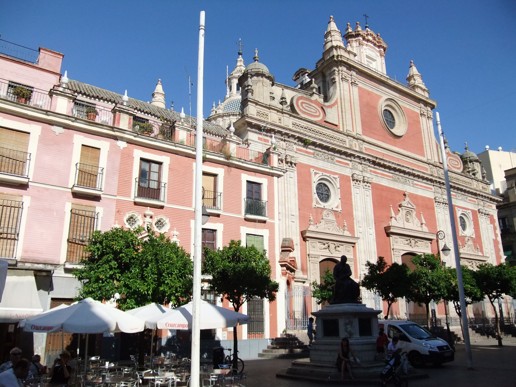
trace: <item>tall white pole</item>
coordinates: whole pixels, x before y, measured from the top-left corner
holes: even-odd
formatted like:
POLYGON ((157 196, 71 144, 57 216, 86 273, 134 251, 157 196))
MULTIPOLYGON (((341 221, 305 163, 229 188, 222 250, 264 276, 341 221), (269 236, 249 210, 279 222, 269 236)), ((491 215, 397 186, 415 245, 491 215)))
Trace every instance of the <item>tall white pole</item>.
POLYGON ((439 113, 436 111, 436 122, 439 134, 441 154, 443 165, 446 189, 450 223, 452 232, 453 248, 454 252, 458 285, 463 332, 468 364, 468 368, 473 368, 473 364, 469 333, 469 328, 465 298, 462 272, 459 253, 455 219, 450 186, 447 161, 446 152, 444 142, 444 135, 441 126, 439 113))
POLYGON ((200 16, 199 39, 198 62, 197 99, 197 117, 196 140, 195 182, 195 204, 194 241, 193 278, 192 322, 191 349, 191 360, 190 383, 190 387, 198 387, 200 382, 200 324, 201 278, 202 250, 201 246, 202 238, 202 160, 203 138, 203 73, 204 51, 205 17, 205 11, 201 11, 200 16))

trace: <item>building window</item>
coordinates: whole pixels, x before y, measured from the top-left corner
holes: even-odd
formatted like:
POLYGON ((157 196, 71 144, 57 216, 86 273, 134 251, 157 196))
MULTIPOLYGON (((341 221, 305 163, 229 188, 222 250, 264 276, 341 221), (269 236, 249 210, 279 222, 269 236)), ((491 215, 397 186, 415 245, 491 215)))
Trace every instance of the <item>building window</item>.
POLYGON ((264 240, 264 236, 262 235, 250 234, 246 234, 246 246, 252 246, 257 247, 258 251, 263 252, 265 249, 264 240))
POLYGON ((0 258, 14 259, 16 256, 16 249, 19 237, 22 212, 23 212, 23 203, 20 196, 0 194, 0 258))
POLYGON ((256 338, 263 337, 264 333, 264 313, 263 300, 257 297, 252 299, 247 302, 247 315, 249 316, 249 320, 247 324, 249 338, 256 338))
POLYGON ((379 106, 379 114, 381 118, 381 121, 384 126, 389 132, 398 137, 402 137, 407 132, 408 126, 406 117, 403 110, 399 104, 395 100, 388 98, 382 101, 379 106))
POLYGON ((4 128, 0 128, 0 173, 28 177, 28 173, 30 158, 30 153, 27 152, 29 143, 30 136, 29 133, 4 128))
POLYGON ((312 170, 313 188, 313 207, 320 207, 335 210, 341 210, 340 189, 340 185, 338 176, 334 176, 314 170, 312 170))
POLYGON ((128 228, 133 229, 137 228, 137 227, 142 225, 143 223, 141 216, 138 214, 133 212, 126 215, 124 219, 124 223, 128 228))
POLYGON ((316 192, 317 196, 322 203, 327 203, 330 201, 331 197, 331 191, 327 184, 323 182, 319 182, 316 186, 316 192))
POLYGON ((393 129, 395 128, 396 122, 395 118, 393 114, 390 110, 386 109, 384 109, 383 112, 383 117, 384 121, 388 128, 392 130, 393 129))
POLYGON ((474 235, 473 223, 471 219, 471 215, 469 211, 461 211, 460 213, 459 211, 458 221, 459 225, 460 235, 464 236, 473 237, 474 235))
POLYGON ((167 232, 168 231, 170 227, 170 223, 167 217, 160 216, 158 217, 157 217, 154 223, 154 226, 157 231, 161 233, 167 232))
POLYGON ((216 243, 217 235, 217 231, 213 229, 202 229, 202 249, 207 248, 211 250, 216 250, 217 248, 216 243))
POLYGON ((218 210, 221 209, 220 201, 221 193, 217 192, 217 175, 211 174, 203 173, 202 188, 202 195, 203 205, 208 209, 214 209, 218 210))
POLYGON ((150 160, 140 159, 140 167, 137 188, 137 197, 155 200, 163 201, 164 196, 163 195, 164 185, 160 182, 161 172, 161 164, 150 160))
POLYGON ((246 189, 245 210, 245 215, 251 215, 265 217, 267 216, 266 211, 266 206, 267 202, 262 200, 262 184, 255 182, 247 181, 246 189))
POLYGON ((68 246, 67 251, 66 261, 70 263, 77 264, 87 257, 85 249, 95 229, 98 216, 95 211, 95 207, 73 204, 71 209, 69 233, 67 242, 68 246))
POLYGON ((76 180, 75 184, 76 186, 100 190, 102 189, 102 180, 103 168, 99 168, 100 150, 101 149, 89 146, 83 145, 81 147, 80 161, 76 167, 76 180))

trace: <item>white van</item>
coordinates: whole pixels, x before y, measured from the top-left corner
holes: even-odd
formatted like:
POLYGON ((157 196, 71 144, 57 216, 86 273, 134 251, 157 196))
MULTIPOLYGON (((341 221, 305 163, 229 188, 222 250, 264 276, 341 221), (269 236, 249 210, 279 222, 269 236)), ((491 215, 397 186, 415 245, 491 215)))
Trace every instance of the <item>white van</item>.
POLYGON ((446 341, 440 338, 436 337, 426 329, 413 322, 404 320, 378 320, 379 328, 383 328, 391 341, 394 336, 399 336, 399 347, 402 351, 407 353, 408 359, 414 368, 422 365, 428 362, 438 365, 446 362, 450 362, 454 360, 454 351, 446 341))

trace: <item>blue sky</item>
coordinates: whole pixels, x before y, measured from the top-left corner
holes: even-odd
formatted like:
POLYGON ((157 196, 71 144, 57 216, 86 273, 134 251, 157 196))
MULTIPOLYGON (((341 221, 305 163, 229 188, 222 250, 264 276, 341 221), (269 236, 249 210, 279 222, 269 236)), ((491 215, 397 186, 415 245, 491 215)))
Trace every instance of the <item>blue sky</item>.
POLYGON ((412 58, 421 74, 432 98, 437 101, 443 129, 453 150, 463 152, 465 141, 474 152, 481 152, 487 144, 493 149, 502 146, 504 150, 516 150, 516 121, 513 115, 516 109, 516 0, 471 0, 467 1, 439 0, 355 0, 284 1, 268 0, 241 1, 105 0, 72 1, 58 0, 0 0, 0 34, 3 39, 36 49, 42 46, 65 54, 62 70, 67 70, 70 78, 122 93, 127 89, 130 97, 149 101, 158 78, 162 79, 168 107, 173 100, 175 110, 190 111, 188 76, 193 82, 191 98, 192 114, 196 114, 197 61, 200 11, 206 10, 204 101, 204 116, 208 116, 213 102, 223 99, 225 92, 226 65, 231 69, 235 66, 238 39, 242 38, 245 64, 251 63, 255 48, 259 49, 260 61, 267 65, 277 82, 292 85, 292 76, 299 67, 313 68, 322 55, 323 39, 329 16, 333 15, 340 30, 344 32, 347 22, 364 24, 364 14, 368 14, 370 28, 381 35, 388 45, 386 57, 387 72, 390 77, 404 83, 412 58))

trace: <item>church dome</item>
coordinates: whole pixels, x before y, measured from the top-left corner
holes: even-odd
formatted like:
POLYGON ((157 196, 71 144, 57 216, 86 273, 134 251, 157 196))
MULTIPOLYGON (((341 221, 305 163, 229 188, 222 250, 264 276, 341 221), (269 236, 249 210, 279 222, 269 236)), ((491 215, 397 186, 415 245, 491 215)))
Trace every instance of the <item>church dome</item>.
POLYGON ((220 107, 220 111, 223 113, 240 113, 241 111, 241 96, 239 95, 235 95, 237 96, 231 97, 222 102, 221 106, 220 107))
POLYGON ((270 72, 267 66, 259 61, 258 52, 257 48, 255 51, 254 62, 253 62, 246 67, 245 72, 248 73, 260 73, 269 76, 271 76, 270 72))
POLYGON ((479 162, 479 158, 478 157, 474 152, 470 151, 467 145, 466 144, 465 151, 461 156, 461 158, 463 161, 467 161, 472 162, 472 161, 479 162))

